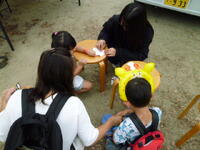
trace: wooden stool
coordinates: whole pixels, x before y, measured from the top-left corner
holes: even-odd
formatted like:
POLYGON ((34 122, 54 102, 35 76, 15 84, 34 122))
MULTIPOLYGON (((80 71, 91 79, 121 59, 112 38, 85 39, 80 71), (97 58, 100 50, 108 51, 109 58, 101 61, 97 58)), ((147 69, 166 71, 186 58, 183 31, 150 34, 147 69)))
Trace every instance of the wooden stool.
MULTIPOLYGON (((110 109, 114 108, 113 107, 114 102, 115 98, 116 90, 118 86, 119 80, 120 79, 115 79, 113 84, 112 89, 110 104, 110 109)), ((151 73, 152 76, 155 84, 155 89, 157 89, 159 87, 160 83, 160 73, 156 70, 158 69, 153 69, 153 71, 151 73)), ((137 64, 138 64, 140 68, 143 68, 145 66, 146 62, 138 61, 132 61, 137 64)), ((125 64, 121 67, 125 67, 126 64, 125 64)))
MULTIPOLYGON (((98 62, 99 66, 99 76, 100 88, 100 92, 104 91, 105 89, 105 74, 107 66, 107 62, 106 55, 102 56, 94 56, 96 57, 89 56, 86 54, 79 52, 75 51, 73 54, 75 58, 79 61, 79 60, 83 59, 87 60, 87 63, 90 64, 97 64, 98 62)), ((87 49, 91 49, 95 47, 96 46, 96 42, 98 41, 95 40, 85 40, 80 42, 79 41, 78 46, 80 46, 87 49)))
MULTIPOLYGON (((200 131, 200 122, 198 123, 189 131, 184 135, 176 142, 176 146, 178 147, 185 143, 185 142, 200 131)), ((198 95, 194 97, 190 103, 185 109, 183 112, 182 111, 178 117, 178 119, 182 119, 189 111, 196 102, 200 99, 200 95, 198 95)), ((199 110, 200 112, 200 102, 198 106, 199 110)))

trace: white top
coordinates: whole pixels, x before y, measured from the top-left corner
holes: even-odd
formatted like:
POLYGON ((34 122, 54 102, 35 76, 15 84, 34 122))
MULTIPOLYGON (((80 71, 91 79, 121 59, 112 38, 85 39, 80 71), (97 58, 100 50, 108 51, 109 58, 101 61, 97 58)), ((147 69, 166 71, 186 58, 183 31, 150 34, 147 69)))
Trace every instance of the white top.
MULTIPOLYGON (((57 121, 61 129, 63 140, 63 150, 70 150, 70 147, 72 143, 73 143, 76 150, 80 150, 84 149, 84 146, 89 146, 95 142, 99 134, 99 130, 93 126, 91 122, 88 114, 85 108, 85 107, 79 98, 74 96, 71 96, 65 104, 60 112, 59 117, 58 115, 57 121)), ((10 98, 6 107, 4 111, 0 112, 0 141, 5 141, 7 137, 10 128, 14 121, 18 119, 18 118, 22 116, 21 100, 21 96, 22 90, 17 90, 10 98)), ((52 101, 52 97, 51 96, 44 100, 47 105, 43 105, 41 101, 37 101, 35 107, 36 105, 36 113, 45 114, 47 111, 52 101)), ((55 94, 53 97, 57 96, 55 94)))

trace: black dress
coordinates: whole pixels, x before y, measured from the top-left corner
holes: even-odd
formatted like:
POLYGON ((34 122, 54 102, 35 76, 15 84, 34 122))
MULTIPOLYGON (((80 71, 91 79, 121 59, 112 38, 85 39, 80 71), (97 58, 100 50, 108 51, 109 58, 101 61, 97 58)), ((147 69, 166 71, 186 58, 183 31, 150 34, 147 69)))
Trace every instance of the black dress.
POLYGON ((111 47, 116 49, 116 55, 113 57, 108 57, 108 59, 111 63, 116 65, 120 65, 120 66, 127 62, 127 61, 138 60, 142 61, 148 57, 149 47, 149 46, 152 41, 154 33, 152 26, 149 24, 147 28, 147 30, 145 34, 145 38, 141 45, 136 48, 127 40, 126 32, 124 31, 122 27, 119 23, 119 15, 113 15, 109 20, 104 23, 103 28, 100 33, 98 37, 98 40, 102 39, 106 41, 108 48, 112 48, 111 47))

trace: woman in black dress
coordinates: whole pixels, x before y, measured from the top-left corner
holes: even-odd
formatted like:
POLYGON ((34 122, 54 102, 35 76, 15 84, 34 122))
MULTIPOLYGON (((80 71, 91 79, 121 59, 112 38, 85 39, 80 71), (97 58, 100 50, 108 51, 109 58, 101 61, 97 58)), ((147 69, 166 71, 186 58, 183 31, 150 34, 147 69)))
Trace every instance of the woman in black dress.
POLYGON ((138 60, 142 61, 148 57, 149 47, 150 44, 153 38, 154 33, 153 29, 151 25, 147 19, 145 6, 143 4, 135 2, 136 3, 131 3, 126 6, 125 7, 122 11, 120 15, 113 15, 109 20, 104 23, 103 28, 100 33, 98 37, 98 41, 96 45, 97 48, 101 49, 105 48, 106 44, 109 49, 106 52, 107 57, 108 55, 108 60, 113 64, 118 66, 122 65, 128 61, 134 60, 138 60))

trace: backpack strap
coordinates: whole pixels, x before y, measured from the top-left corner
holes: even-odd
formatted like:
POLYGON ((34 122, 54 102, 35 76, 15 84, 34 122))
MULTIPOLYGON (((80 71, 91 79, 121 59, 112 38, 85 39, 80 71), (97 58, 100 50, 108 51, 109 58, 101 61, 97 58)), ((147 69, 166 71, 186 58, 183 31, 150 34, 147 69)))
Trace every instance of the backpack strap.
POLYGON ((22 116, 26 115, 27 113, 31 113, 31 114, 35 113, 35 103, 31 102, 30 103, 29 96, 33 89, 23 89, 22 92, 22 116))
POLYGON ((131 113, 129 117, 134 124, 140 133, 142 137, 144 135, 148 132, 147 131, 145 127, 141 121, 140 120, 135 113, 132 113, 132 115, 131 113))
POLYGON ((59 93, 58 93, 54 99, 53 100, 53 101, 50 106, 46 114, 46 115, 48 118, 52 118, 56 120, 62 108, 65 104, 71 95, 63 95, 59 93))
POLYGON ((154 131, 157 130, 159 122, 159 120, 158 115, 156 111, 152 109, 149 109, 152 114, 152 124, 149 128, 145 128, 145 127, 141 121, 137 116, 135 113, 130 114, 129 118, 130 118, 132 122, 133 122, 140 133, 141 135, 142 136, 146 134, 150 131, 154 131))
POLYGON ((155 110, 151 109, 149 109, 152 114, 152 120, 151 131, 156 131, 158 128, 159 122, 159 118, 158 114, 155 110))

